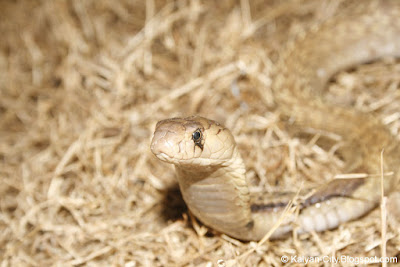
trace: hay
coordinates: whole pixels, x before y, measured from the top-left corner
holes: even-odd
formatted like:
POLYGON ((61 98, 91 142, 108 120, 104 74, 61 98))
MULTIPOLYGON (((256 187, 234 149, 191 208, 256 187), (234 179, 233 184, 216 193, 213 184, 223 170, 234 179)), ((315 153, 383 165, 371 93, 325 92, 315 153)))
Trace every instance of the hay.
MULTIPOLYGON (((279 49, 301 29, 325 19, 333 14, 337 6, 336 1, 285 1, 221 1, 215 2, 183 1, 49 1, 0 1, 0 176, 0 256, 3 266, 66 266, 70 265, 137 266, 258 266, 281 265, 281 256, 369 256, 380 255, 381 231, 380 211, 376 210, 362 219, 345 225, 336 230, 318 234, 314 233, 256 246, 254 242, 243 243, 206 228, 189 215, 180 196, 171 166, 159 162, 149 151, 150 138, 156 121, 169 117, 198 114, 218 120, 233 130, 245 159, 252 190, 278 191, 300 186, 311 187, 322 183, 340 171, 343 162, 334 155, 334 147, 320 148, 316 135, 302 139, 292 136, 281 127, 279 112, 272 107, 273 96, 268 88, 271 82, 270 71, 279 54, 279 49)), ((339 74, 330 89, 329 97, 339 102, 350 99, 360 109, 377 112, 396 135, 400 130, 399 62, 383 61, 339 74)), ((400 249, 398 223, 389 211, 386 256, 395 256, 400 249)))

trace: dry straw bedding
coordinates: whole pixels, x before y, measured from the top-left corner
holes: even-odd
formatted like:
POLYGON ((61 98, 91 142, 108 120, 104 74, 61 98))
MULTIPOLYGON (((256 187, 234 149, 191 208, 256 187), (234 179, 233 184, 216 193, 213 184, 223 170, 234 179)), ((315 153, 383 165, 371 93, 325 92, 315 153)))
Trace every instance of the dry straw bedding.
MULTIPOLYGON (((131 1, 88 0, 84 1, 2 1, 0 5, 0 242, 1 266, 68 266, 72 265, 105 266, 214 266, 219 265, 248 266, 281 265, 281 255, 381 256, 381 221, 379 208, 361 220, 349 223, 333 231, 296 236, 259 245, 253 242, 240 242, 206 228, 189 215, 180 196, 171 166, 159 162, 149 151, 150 138, 156 122, 167 117, 199 114, 221 121, 234 132, 245 160, 252 191, 264 190, 269 192, 320 185, 340 172, 343 162, 333 153, 335 142, 323 147, 317 142, 320 133, 312 132, 304 136, 293 136, 285 128, 272 104, 273 98, 270 89, 273 65, 279 57, 279 51, 303 29, 322 22, 334 14, 341 1, 131 1)), ((357 108, 378 114, 396 135, 400 128, 400 98, 399 89, 400 66, 395 60, 385 60, 336 75, 328 93, 329 98, 339 103, 352 104, 357 108)), ((387 256, 400 255, 399 227, 394 206, 396 198, 388 198, 387 245, 387 256)))

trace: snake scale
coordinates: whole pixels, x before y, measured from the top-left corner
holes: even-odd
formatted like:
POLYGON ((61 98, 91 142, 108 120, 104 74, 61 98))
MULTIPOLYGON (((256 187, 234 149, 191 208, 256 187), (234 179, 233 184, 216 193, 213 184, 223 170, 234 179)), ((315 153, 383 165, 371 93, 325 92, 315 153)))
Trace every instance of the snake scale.
MULTIPOLYGON (((338 152, 346 163, 348 172, 361 171, 367 173, 380 173, 379 154, 385 149, 384 169, 395 174, 384 178, 385 195, 390 193, 396 185, 400 168, 400 143, 379 120, 370 114, 357 111, 350 108, 335 106, 324 101, 323 90, 331 76, 343 69, 381 58, 400 56, 400 0, 385 1, 366 0, 345 3, 333 18, 312 29, 303 36, 284 48, 276 65, 273 87, 275 100, 283 114, 290 116, 300 125, 325 130, 341 135, 346 145, 338 152)), ((246 170, 233 137, 229 130, 215 121, 196 116, 186 118, 172 118, 158 122, 152 139, 151 150, 161 160, 175 165, 178 180, 183 197, 191 212, 206 225, 233 237, 243 240, 260 240, 277 222, 289 200, 261 204, 249 191, 246 180, 246 170)), ((280 238, 296 229, 298 233, 321 231, 334 228, 344 222, 358 218, 378 205, 381 198, 381 179, 368 177, 359 179, 335 179, 320 188, 312 195, 300 204, 300 211, 297 215, 291 214, 278 227, 271 237, 280 238)))

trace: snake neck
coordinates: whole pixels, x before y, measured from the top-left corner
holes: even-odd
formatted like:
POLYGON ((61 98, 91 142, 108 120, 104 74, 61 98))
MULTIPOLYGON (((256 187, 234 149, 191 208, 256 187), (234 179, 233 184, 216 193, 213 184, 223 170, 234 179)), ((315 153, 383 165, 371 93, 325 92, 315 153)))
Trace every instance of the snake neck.
POLYGON ((183 197, 191 212, 205 224, 219 231, 226 233, 231 236, 241 239, 247 239, 249 231, 253 227, 253 223, 250 205, 250 196, 245 175, 246 170, 242 159, 236 147, 231 159, 218 166, 191 168, 185 168, 185 166, 175 165, 179 183, 183 197))

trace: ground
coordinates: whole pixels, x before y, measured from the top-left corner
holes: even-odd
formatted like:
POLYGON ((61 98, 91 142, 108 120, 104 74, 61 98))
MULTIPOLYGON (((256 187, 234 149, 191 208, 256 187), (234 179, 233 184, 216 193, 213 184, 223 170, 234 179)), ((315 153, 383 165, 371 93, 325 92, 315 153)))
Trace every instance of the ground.
MULTIPOLYGON (((302 31, 327 19, 335 13, 340 1, 196 1, 109 1, 105 0, 67 1, 14 0, 0 2, 0 233, 0 258, 3 266, 68 266, 72 265, 105 266, 280 266, 285 255, 301 261, 302 257, 319 256, 340 257, 381 256, 382 227, 380 208, 361 219, 344 225, 333 231, 308 234, 260 244, 235 240, 205 227, 189 214, 180 196, 172 167, 157 160, 150 151, 149 144, 156 121, 170 117, 198 114, 220 121, 233 131, 245 161, 251 190, 271 192, 320 185, 342 171, 343 163, 328 147, 320 147, 317 142, 318 132, 296 137, 287 132, 274 104, 271 90, 272 70, 282 48, 302 31)), ((400 64, 392 59, 386 59, 337 74, 327 91, 328 99, 353 106, 364 111, 375 112, 396 136, 400 131, 400 97, 399 90, 400 64)), ((388 200, 387 241, 386 255, 399 257, 400 234, 395 205, 396 199, 391 196, 388 200)))

